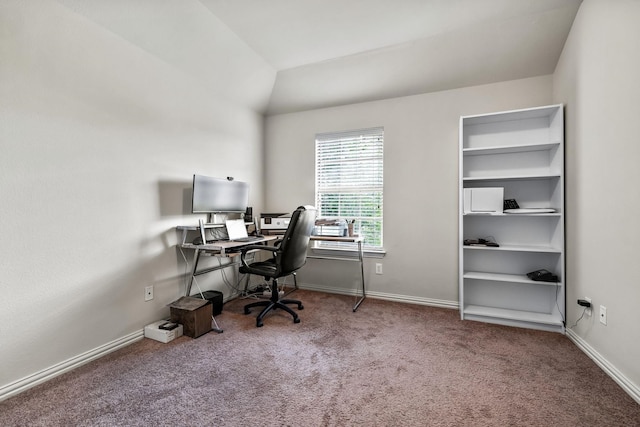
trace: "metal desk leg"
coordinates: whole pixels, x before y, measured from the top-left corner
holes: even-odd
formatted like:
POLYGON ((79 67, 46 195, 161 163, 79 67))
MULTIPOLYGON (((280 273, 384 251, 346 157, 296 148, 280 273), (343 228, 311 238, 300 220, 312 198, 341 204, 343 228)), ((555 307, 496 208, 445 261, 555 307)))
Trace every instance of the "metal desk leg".
POLYGON ((283 297, 285 297, 295 291, 299 289, 297 282, 297 277, 296 272, 293 272, 292 274, 294 283, 294 287, 283 295, 283 297))
POLYGON ((353 312, 355 312, 366 297, 365 290, 364 265, 363 267, 363 252, 362 241, 358 241, 358 253, 360 265, 361 273, 362 295, 359 301, 357 302, 353 308, 353 312))
MULTIPOLYGON (((246 297, 248 295, 250 282, 250 278, 251 274, 246 272, 244 280, 245 284, 243 294, 242 292, 240 296, 246 297)), ((248 262, 249 264, 255 261, 255 253, 248 252, 247 255, 251 257, 248 262)), ((241 261, 238 261, 240 264, 241 266, 241 261)), ((239 276, 239 270, 237 270, 239 276)))
POLYGON ((223 333, 223 329, 222 329, 219 327, 217 322, 214 316, 212 314, 212 319, 214 327, 212 327, 212 330, 218 333, 223 333))
POLYGON ((185 294, 186 296, 190 296, 192 286, 194 278, 196 274, 198 262, 200 257, 200 251, 197 247, 194 251, 193 259, 192 264, 192 268, 185 294))

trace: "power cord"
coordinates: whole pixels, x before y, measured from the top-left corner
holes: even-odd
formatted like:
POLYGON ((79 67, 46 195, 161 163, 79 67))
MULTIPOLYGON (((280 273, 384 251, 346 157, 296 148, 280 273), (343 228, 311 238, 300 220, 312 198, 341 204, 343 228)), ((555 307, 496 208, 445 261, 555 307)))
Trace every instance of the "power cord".
POLYGON ((588 309, 591 309, 592 306, 590 301, 586 299, 578 299, 577 301, 578 305, 583 306, 584 308, 582 314, 578 320, 568 329, 571 329, 577 325, 579 321, 583 318, 585 314, 588 309))
POLYGON ((221 259, 220 257, 217 257, 219 266, 221 267, 220 270, 223 281, 225 284, 227 286, 234 291, 241 294, 245 291, 241 289, 240 288, 240 284, 246 275, 242 275, 240 278, 240 274, 237 282, 234 286, 228 278, 222 264, 221 259))
POLYGON ((581 315, 572 326, 569 327, 569 329, 571 329, 575 327, 584 316, 586 312, 586 310, 590 307, 585 307, 581 315))
POLYGON ((559 313, 561 316, 563 324, 564 325, 566 326, 566 320, 559 306, 558 301, 558 295, 560 291, 560 287, 559 282, 556 282, 557 287, 556 288, 556 294, 555 303, 559 313))

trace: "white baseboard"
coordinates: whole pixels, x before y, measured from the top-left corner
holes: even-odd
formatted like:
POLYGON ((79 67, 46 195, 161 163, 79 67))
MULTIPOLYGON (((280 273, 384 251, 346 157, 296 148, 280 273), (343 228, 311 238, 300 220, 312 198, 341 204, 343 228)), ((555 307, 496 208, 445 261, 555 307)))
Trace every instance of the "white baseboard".
POLYGON ((371 297, 377 299, 392 301, 422 305, 459 310, 459 305, 457 301, 442 300, 429 298, 413 297, 409 296, 375 292, 367 292, 367 297, 371 297))
MULTIPOLYGON (((442 300, 394 294, 370 291, 366 291, 367 298, 371 298, 392 301, 422 305, 453 309, 458 309, 459 305, 457 301, 442 300)), ((309 284, 299 284, 300 289, 305 289, 330 293, 346 295, 352 295, 357 296, 361 295, 360 290, 328 287, 309 284)))
POLYGON ((632 382, 605 358, 572 330, 567 328, 566 333, 567 337, 581 350, 589 357, 609 376, 626 392, 638 403, 640 404, 640 387, 632 382))
POLYGON ((45 382, 53 378, 103 356, 118 349, 140 340, 144 337, 144 330, 140 330, 120 338, 57 364, 31 375, 4 386, 0 387, 0 402, 37 385, 45 382))

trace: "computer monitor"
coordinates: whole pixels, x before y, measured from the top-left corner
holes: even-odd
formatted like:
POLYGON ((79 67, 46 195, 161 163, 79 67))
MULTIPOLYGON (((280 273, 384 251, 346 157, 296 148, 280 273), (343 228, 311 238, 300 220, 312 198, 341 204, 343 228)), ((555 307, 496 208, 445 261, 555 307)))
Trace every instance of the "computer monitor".
POLYGON ((193 179, 192 202, 192 213, 205 213, 209 214, 222 213, 244 213, 247 209, 249 198, 249 184, 245 182, 233 180, 232 178, 223 179, 199 175, 194 174, 193 179))

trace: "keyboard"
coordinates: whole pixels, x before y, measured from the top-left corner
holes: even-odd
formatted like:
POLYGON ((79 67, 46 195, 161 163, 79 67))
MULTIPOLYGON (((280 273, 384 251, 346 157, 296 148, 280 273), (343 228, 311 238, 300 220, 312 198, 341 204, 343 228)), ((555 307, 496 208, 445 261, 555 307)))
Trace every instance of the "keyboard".
POLYGON ((248 236, 250 237, 234 239, 231 241, 236 242, 248 242, 255 241, 263 238, 261 237, 263 236, 248 236))
MULTIPOLYGON (((202 239, 198 237, 199 238, 194 239, 191 243, 196 246, 203 245, 202 239)), ((213 244, 217 242, 216 240, 207 240, 205 244, 213 244)))

